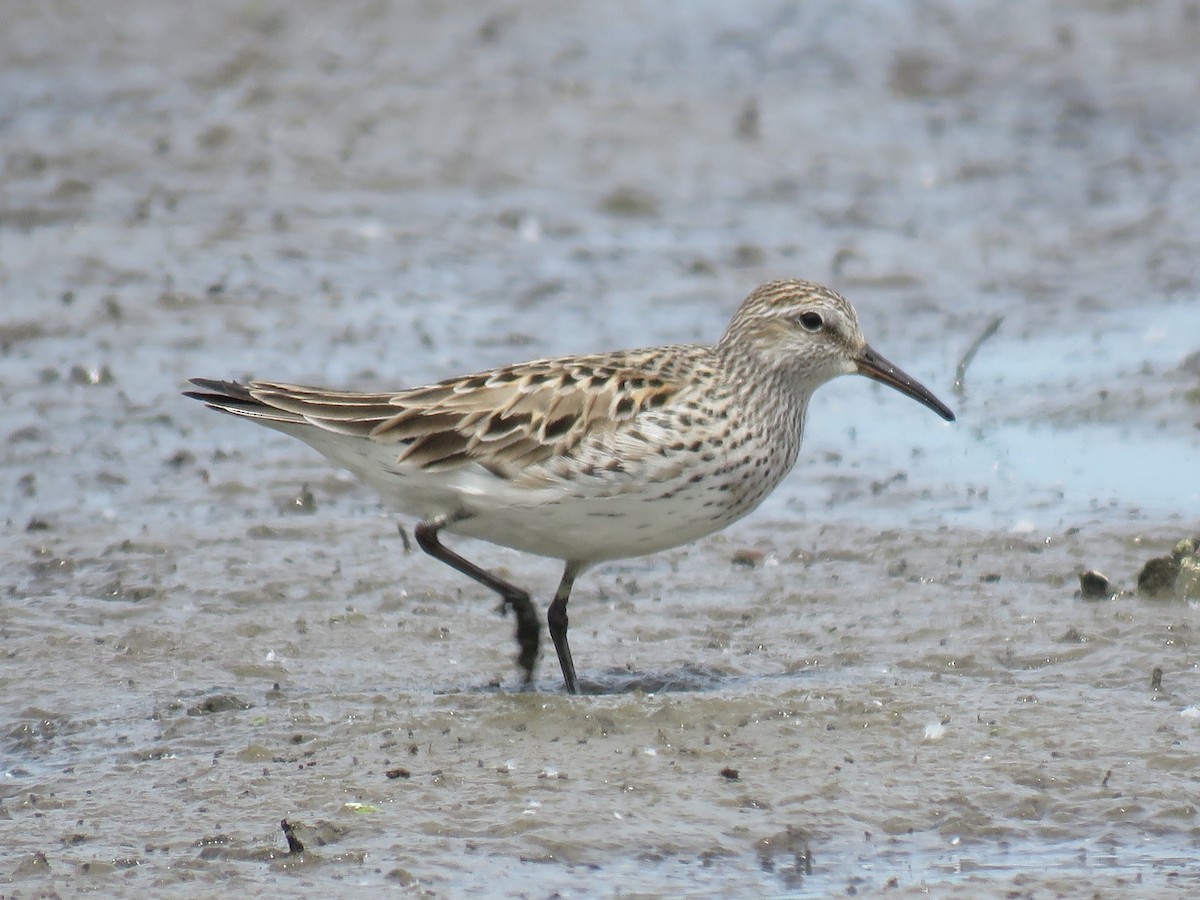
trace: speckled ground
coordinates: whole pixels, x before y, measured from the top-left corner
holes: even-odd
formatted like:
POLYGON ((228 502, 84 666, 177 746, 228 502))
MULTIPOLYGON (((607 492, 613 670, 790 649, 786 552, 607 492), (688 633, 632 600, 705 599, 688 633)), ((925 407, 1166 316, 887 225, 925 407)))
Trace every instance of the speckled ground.
MULTIPOLYGON (((0 663, 0 896, 344 894, 386 886, 437 895, 648 896, 887 894, 891 896, 1190 896, 1200 890, 1200 682, 1197 604, 1136 594, 1140 565, 1200 530, 1200 305, 1197 301, 1200 9, 1194 3, 584 4, 526 3, 7 4, 0 41, 0 663), (511 627, 484 590, 406 546, 372 496, 299 443, 209 412, 177 395, 189 376, 260 376, 355 387, 403 386, 533 356, 712 338, 754 283, 782 274, 828 281, 855 300, 871 343, 952 402, 956 426, 858 378, 818 393, 797 471, 755 516, 706 542, 588 572, 572 600, 573 648, 589 697, 566 698, 547 659, 533 693, 516 693, 511 627), (1084 601, 1077 574, 1100 569, 1121 593, 1084 601), (1004 318, 954 387, 959 360, 995 316, 1004 318), (307 849, 287 856, 283 818, 307 849)), ((557 564, 465 541, 459 549, 547 596, 557 564)))

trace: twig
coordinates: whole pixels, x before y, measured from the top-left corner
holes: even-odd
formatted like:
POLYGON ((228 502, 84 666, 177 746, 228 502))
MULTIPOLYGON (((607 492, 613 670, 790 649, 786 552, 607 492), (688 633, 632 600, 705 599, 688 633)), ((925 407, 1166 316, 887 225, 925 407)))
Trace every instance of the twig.
POLYGON ((964 384, 966 371, 981 346, 998 331, 1003 321, 1003 316, 996 316, 988 324, 967 350, 959 362, 956 371, 956 376, 953 388, 956 395, 961 399, 965 394, 964 384))

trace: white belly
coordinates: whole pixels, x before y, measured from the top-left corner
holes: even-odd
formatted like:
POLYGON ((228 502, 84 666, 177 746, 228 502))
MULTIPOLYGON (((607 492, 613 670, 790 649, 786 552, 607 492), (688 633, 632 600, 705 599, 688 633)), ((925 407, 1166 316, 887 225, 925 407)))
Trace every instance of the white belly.
POLYGON ((308 427, 287 430, 373 486, 390 507, 421 520, 446 517, 448 531, 543 556, 586 563, 644 555, 684 544, 718 531, 753 510, 788 471, 795 454, 771 460, 775 464, 761 469, 750 459, 703 461, 688 455, 646 456, 615 473, 599 470, 592 476, 544 470, 540 478, 515 483, 474 464, 438 473, 396 464, 396 448, 308 427))

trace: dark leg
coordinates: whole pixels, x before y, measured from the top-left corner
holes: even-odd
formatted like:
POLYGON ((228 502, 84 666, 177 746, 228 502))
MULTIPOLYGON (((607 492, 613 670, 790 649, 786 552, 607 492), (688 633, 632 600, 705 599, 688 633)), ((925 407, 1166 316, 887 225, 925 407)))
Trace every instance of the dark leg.
POLYGON ((515 633, 519 647, 518 662, 524 671, 524 684, 531 683, 538 654, 540 623, 529 594, 525 591, 499 578, 445 547, 439 540, 438 532, 451 521, 443 516, 420 523, 415 529, 414 533, 419 546, 428 554, 494 591, 502 597, 505 604, 515 612, 517 621, 515 633))
POLYGON ((568 625, 567 604, 576 577, 582 570, 583 564, 567 561, 563 575, 547 614, 549 630, 556 649, 566 689, 569 694, 578 694, 579 690, 572 657, 567 638, 568 625))

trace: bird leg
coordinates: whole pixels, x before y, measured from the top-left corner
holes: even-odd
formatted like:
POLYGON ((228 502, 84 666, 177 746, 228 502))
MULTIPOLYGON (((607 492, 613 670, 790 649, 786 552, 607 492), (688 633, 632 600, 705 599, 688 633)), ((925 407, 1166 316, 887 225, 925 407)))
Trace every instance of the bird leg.
POLYGON ((524 683, 527 687, 532 681, 534 669, 538 655, 540 623, 529 594, 524 590, 509 583, 467 560, 443 545, 438 536, 441 529, 457 519, 440 516, 420 523, 414 530, 415 539, 423 551, 500 595, 506 605, 514 611, 517 619, 515 633, 519 648, 517 661, 524 671, 524 683))
POLYGON ((583 568, 581 564, 568 561, 553 600, 548 609, 547 618, 550 634, 556 650, 566 689, 569 694, 579 694, 579 689, 572 657, 567 638, 568 625, 567 604, 575 579, 583 568))

